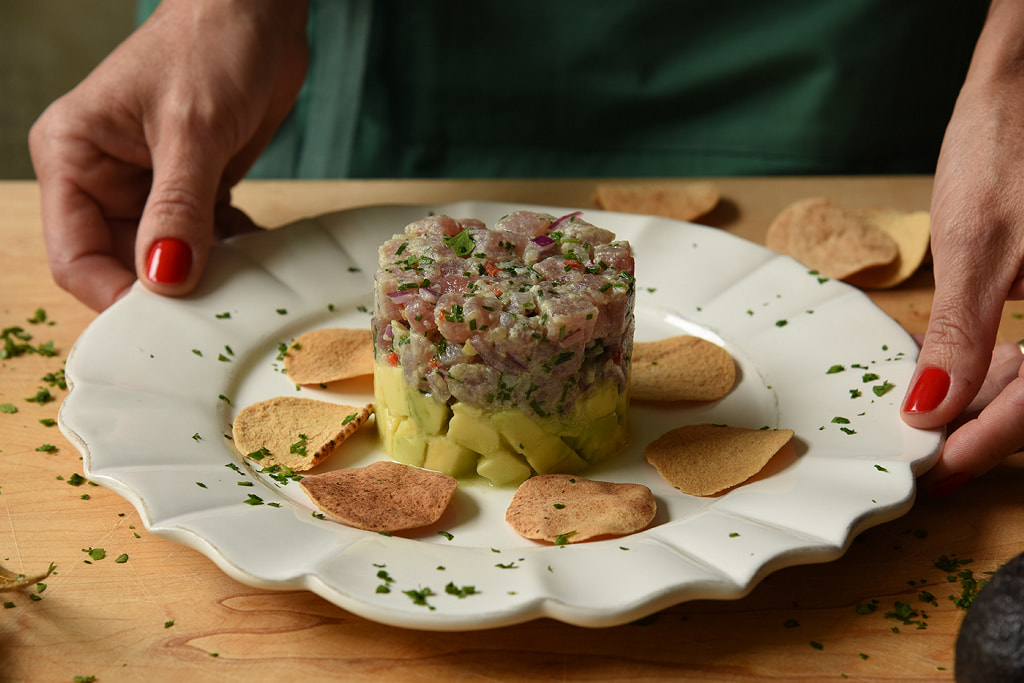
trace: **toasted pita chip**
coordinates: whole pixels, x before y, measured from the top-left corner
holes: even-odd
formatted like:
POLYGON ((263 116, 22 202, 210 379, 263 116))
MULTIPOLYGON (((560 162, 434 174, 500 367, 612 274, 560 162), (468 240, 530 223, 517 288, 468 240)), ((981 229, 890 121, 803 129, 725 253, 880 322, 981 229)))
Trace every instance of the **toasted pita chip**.
POLYGON ((710 212, 719 203, 720 195, 717 185, 711 182, 695 182, 633 183, 602 184, 598 186, 595 193, 595 200, 600 208, 611 211, 662 216, 685 221, 691 221, 710 212))
POLYGON ((506 521, 518 533, 527 538, 548 541, 559 545, 578 542, 600 536, 620 536, 636 532, 650 524, 656 514, 656 503, 650 489, 640 484, 602 482, 564 474, 550 474, 536 476, 526 480, 517 490, 506 512, 506 521))
POLYGON ((783 446, 789 442, 795 433, 791 429, 761 430, 706 424, 698 424, 681 427, 668 432, 649 444, 646 449, 646 458, 666 481, 684 493, 696 496, 709 496, 742 483, 759 472, 783 446))
POLYGON ((789 255, 827 278, 844 279, 863 270, 893 263, 899 255, 897 243, 886 232, 854 212, 846 210, 825 198, 812 198, 796 202, 785 208, 769 226, 766 236, 766 245, 773 250, 789 255))
POLYGON ((297 384, 323 384, 373 373, 373 347, 371 334, 368 329, 324 328, 310 331, 299 336, 289 348, 284 359, 284 369, 289 378, 297 384))
POLYGON ((439 520, 449 504, 457 487, 457 480, 441 473, 391 461, 379 461, 365 467, 333 471, 304 477, 300 484, 317 506, 325 513, 351 526, 369 531, 390 532, 427 526, 439 520))
POLYGON ((373 409, 372 404, 356 407, 305 398, 291 397, 277 397, 250 405, 239 412, 234 421, 233 438, 235 445, 242 454, 258 461, 265 466, 276 465, 290 468, 297 472, 309 470, 333 453, 335 449, 369 419, 373 409))
POLYGON ((708 401, 720 399, 730 392, 735 384, 736 374, 735 362, 727 350, 709 341, 695 336, 683 335, 652 342, 634 342, 631 369, 631 398, 642 400, 675 401, 683 400, 708 401))
POLYGON ((899 255, 892 264, 865 269, 846 278, 847 283, 866 289, 887 289, 897 286, 912 276, 926 259, 929 253, 930 237, 930 215, 927 211, 905 212, 882 208, 872 208, 855 211, 857 215, 886 232, 897 244, 899 255))

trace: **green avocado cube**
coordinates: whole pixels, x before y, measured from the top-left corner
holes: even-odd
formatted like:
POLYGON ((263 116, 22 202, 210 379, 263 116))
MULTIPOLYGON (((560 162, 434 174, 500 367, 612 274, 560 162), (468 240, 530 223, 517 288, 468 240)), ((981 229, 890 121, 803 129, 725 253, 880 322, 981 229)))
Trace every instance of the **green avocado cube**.
POLYGON ((539 474, 545 474, 554 471, 559 463, 572 453, 572 449, 556 434, 546 431, 528 416, 517 410, 507 410, 495 414, 492 418, 502 436, 511 448, 524 456, 533 470, 539 474))
POLYGON ((481 456, 477 463, 476 469, 478 474, 498 486, 513 485, 517 486, 531 476, 532 472, 520 456, 516 455, 503 447, 481 456))
POLYGON ((426 453, 423 463, 423 467, 440 472, 453 477, 459 477, 472 473, 477 461, 476 453, 447 439, 441 438, 428 439, 426 453))

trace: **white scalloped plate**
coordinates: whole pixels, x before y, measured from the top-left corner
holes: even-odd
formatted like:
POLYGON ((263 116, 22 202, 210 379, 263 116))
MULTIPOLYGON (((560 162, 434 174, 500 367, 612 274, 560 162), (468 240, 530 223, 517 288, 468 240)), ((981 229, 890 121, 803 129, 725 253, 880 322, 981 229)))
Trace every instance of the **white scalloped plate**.
MULTIPOLYGON (((560 215, 565 209, 466 201, 452 205, 376 207, 333 213, 215 246, 201 289, 188 299, 162 299, 139 286, 100 317, 81 335, 65 368, 72 388, 61 409, 61 428, 83 454, 87 478, 114 489, 135 505, 149 531, 196 549, 242 583, 273 589, 308 589, 358 615, 387 624, 430 630, 463 630, 501 626, 543 617, 594 627, 622 624, 688 599, 739 599, 770 572, 789 565, 824 562, 840 557, 856 533, 904 514, 914 502, 915 478, 935 462, 943 435, 909 428, 900 421, 897 405, 913 373, 917 349, 912 339, 862 293, 837 281, 822 281, 797 262, 722 231, 660 218, 591 211, 584 216, 632 243, 637 258, 637 339, 650 340, 687 332, 724 344, 739 364, 739 382, 729 397, 711 404, 632 406, 632 439, 617 458, 586 476, 649 485, 660 509, 651 528, 628 537, 556 547, 523 540, 503 522, 513 491, 466 480, 440 524, 415 533, 385 537, 314 517, 315 508, 295 482, 281 485, 239 457, 227 435, 237 410, 262 398, 296 394, 360 405, 373 399, 369 378, 300 392, 281 371, 277 348, 307 330, 329 326, 367 327, 378 244, 429 211, 492 221, 517 208, 532 208, 560 215), (644 445, 668 429, 692 422, 793 428, 796 446, 753 480, 718 497, 691 498, 666 485, 643 458, 644 445), (448 585, 476 588, 462 597, 445 591, 448 585)), ((363 465, 383 457, 373 428, 365 428, 319 470, 363 465)))

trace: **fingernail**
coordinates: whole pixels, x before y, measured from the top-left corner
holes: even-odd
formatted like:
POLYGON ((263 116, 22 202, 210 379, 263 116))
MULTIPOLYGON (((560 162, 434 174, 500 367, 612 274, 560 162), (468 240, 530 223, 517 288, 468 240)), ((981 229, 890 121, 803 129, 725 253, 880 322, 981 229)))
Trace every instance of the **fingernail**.
POLYGON ((967 473, 962 472, 953 474, 933 484, 930 491, 932 496, 941 498, 950 495, 959 489, 971 479, 971 475, 967 473))
POLYGON ((903 409, 906 413, 922 413, 929 412, 937 408, 947 394, 950 384, 949 375, 939 367, 926 367, 920 374, 915 384, 907 396, 903 409))
POLYGON ((192 256, 191 247, 184 241, 174 238, 163 238, 154 242, 150 249, 147 259, 147 278, 155 283, 166 284, 179 284, 188 278, 192 262, 192 256))

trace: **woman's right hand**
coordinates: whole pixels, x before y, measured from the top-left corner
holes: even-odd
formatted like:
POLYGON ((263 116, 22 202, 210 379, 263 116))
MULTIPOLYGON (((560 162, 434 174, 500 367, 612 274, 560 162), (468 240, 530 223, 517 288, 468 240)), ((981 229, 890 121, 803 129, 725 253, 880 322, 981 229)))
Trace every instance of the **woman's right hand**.
POLYGON ((40 189, 43 230, 51 272, 56 282, 92 308, 102 310, 124 295, 136 279, 160 294, 178 296, 193 290, 203 270, 216 229, 229 234, 254 227, 245 215, 230 206, 230 189, 243 177, 294 104, 308 64, 306 33, 307 2, 299 0, 165 0, 151 16, 74 89, 50 105, 33 125, 28 141, 40 189))

